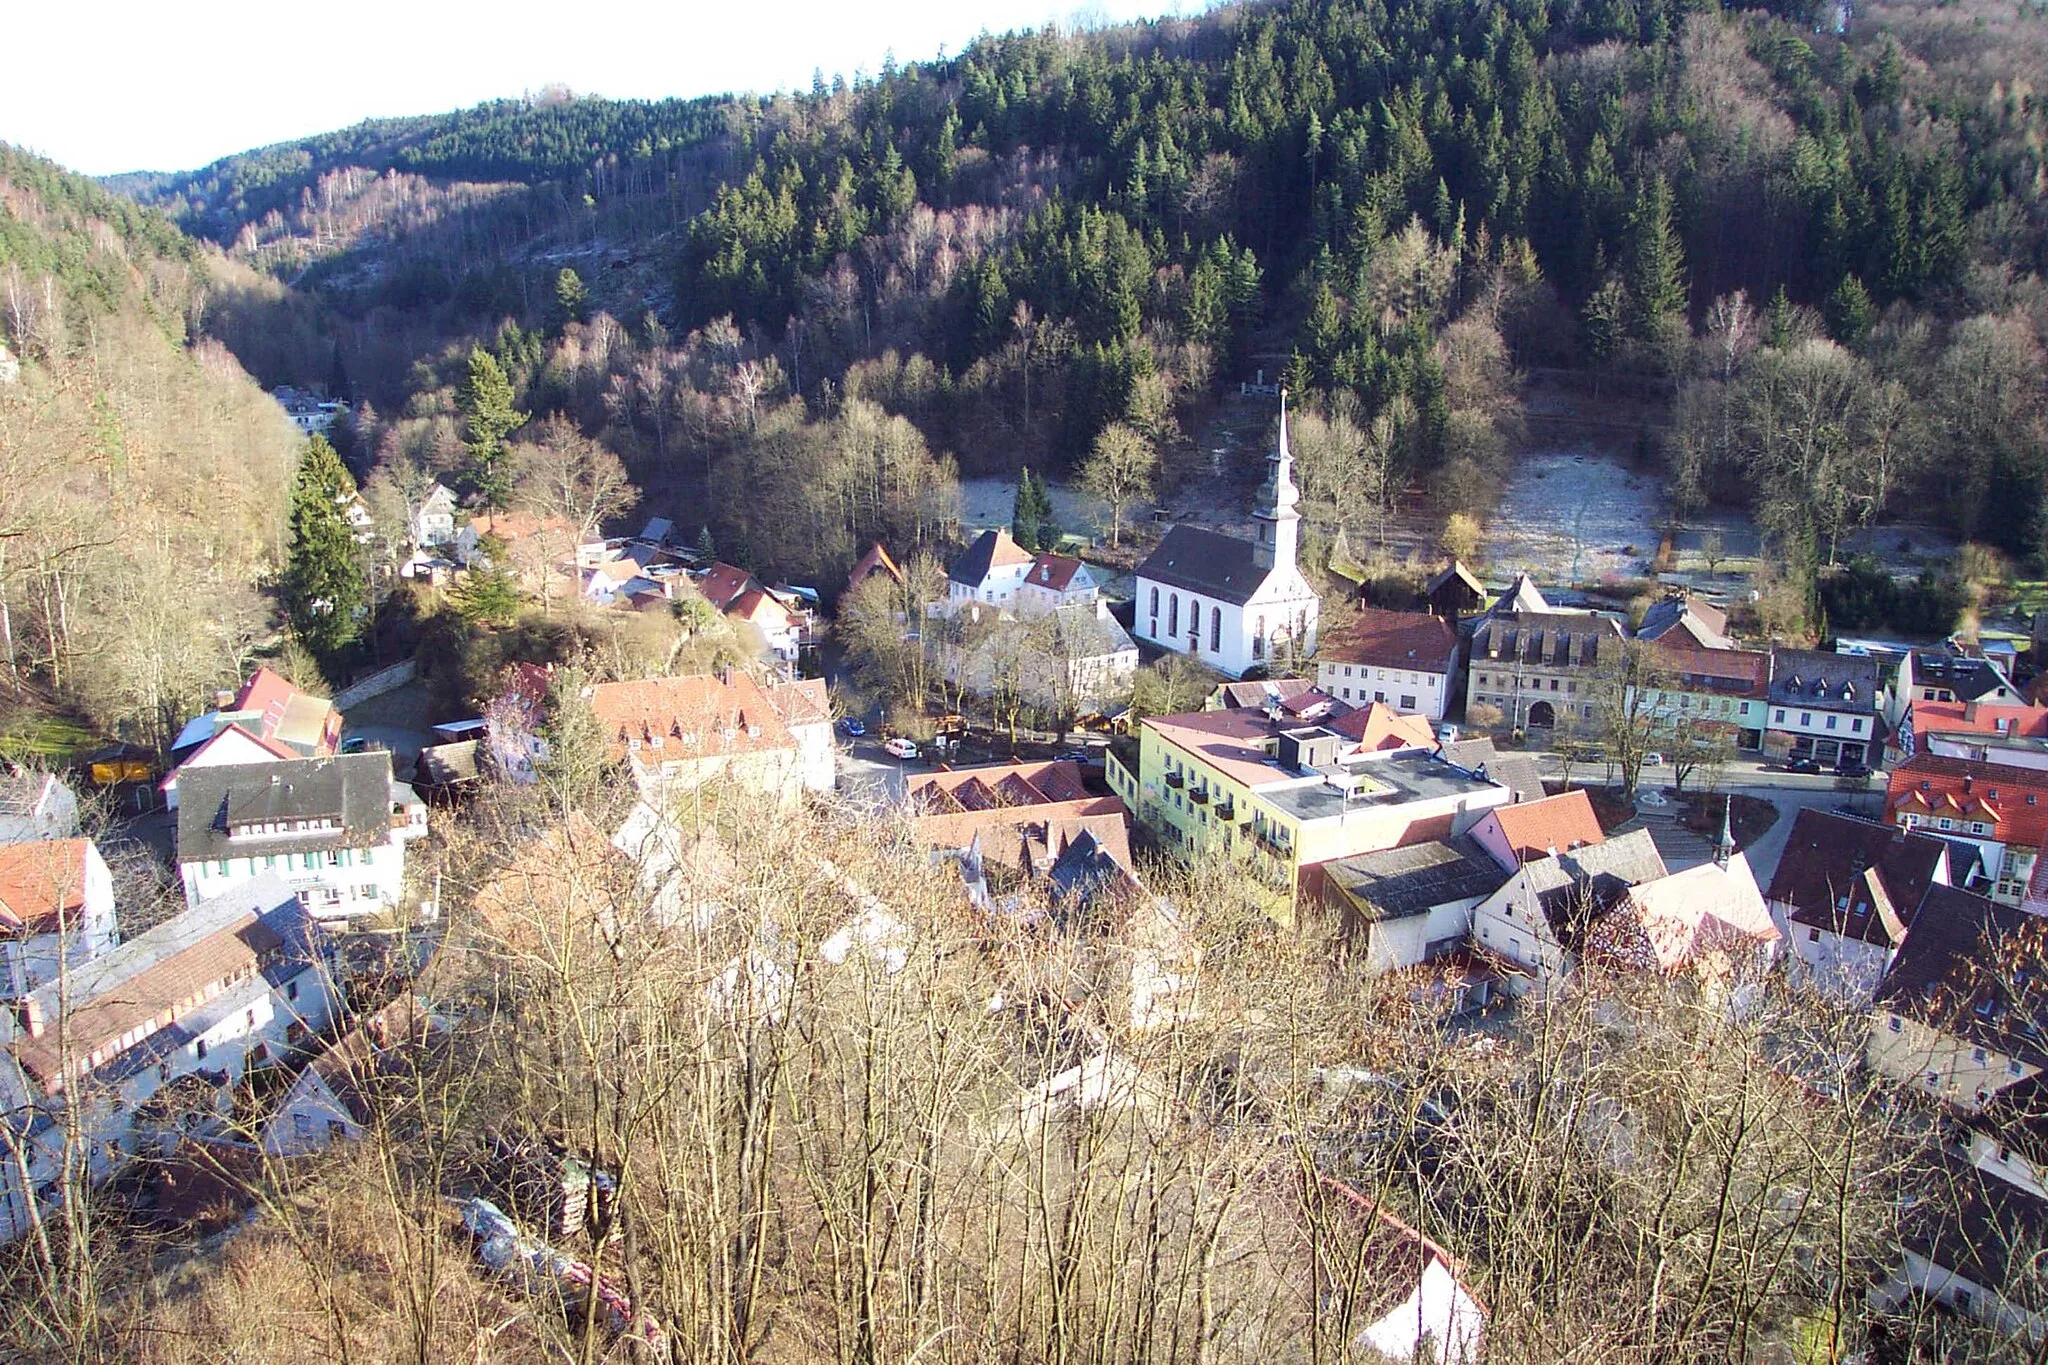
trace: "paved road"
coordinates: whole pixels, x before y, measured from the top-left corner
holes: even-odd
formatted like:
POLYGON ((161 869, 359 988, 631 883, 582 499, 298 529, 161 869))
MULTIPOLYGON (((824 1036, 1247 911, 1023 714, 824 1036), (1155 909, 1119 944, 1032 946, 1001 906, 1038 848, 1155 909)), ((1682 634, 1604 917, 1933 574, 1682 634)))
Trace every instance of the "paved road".
MULTIPOLYGON (((1846 805, 1874 819, 1880 815, 1883 789, 1881 776, 1872 776, 1868 790, 1860 794, 1836 791, 1833 774, 1803 775, 1776 770, 1757 760, 1745 759, 1730 763, 1723 772, 1722 790, 1771 802, 1778 809, 1779 818, 1744 851, 1760 885, 1767 886, 1781 857, 1798 810, 1805 808, 1832 809, 1846 805)), ((1561 767, 1553 754, 1538 751, 1535 756, 1546 778, 1561 775, 1561 767)), ((1671 776, 1670 768, 1645 769, 1641 783, 1646 786, 1667 784, 1671 776)), ((1603 774, 1599 766, 1578 765, 1574 771, 1575 781, 1582 774, 1596 782, 1603 774)))

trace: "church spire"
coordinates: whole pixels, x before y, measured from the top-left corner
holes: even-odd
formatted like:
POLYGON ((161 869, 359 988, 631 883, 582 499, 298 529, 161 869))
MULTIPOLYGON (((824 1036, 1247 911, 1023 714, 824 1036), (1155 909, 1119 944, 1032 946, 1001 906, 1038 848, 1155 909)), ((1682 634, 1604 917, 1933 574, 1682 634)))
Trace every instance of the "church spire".
POLYGON ((1280 413, 1276 446, 1269 459, 1272 468, 1261 492, 1259 506, 1254 515, 1258 523, 1258 537, 1254 560, 1261 567, 1271 569, 1277 567, 1294 568, 1298 543, 1298 491, 1292 475, 1292 460, 1287 427, 1286 392, 1283 388, 1280 395, 1280 413))

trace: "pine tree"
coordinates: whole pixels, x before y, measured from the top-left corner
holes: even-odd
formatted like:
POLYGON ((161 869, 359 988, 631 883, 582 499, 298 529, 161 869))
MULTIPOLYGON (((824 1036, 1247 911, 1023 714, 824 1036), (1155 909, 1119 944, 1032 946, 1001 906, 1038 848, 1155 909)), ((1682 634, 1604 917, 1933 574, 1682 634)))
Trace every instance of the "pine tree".
POLYGON ((483 507, 501 511, 508 503, 514 476, 506 437, 526 420, 513 406, 513 389, 496 357, 480 346, 471 349, 466 377, 458 393, 458 407, 469 432, 464 446, 468 457, 462 474, 483 507))
POLYGON ((590 681, 583 669, 573 665, 557 668, 550 682, 545 717, 538 730, 548 746, 547 757, 536 765, 546 791, 566 809, 577 809, 595 801, 608 768, 607 739, 585 694, 590 681))
POLYGON ((1631 223, 1629 277, 1632 311, 1631 324, 1638 335, 1648 340, 1665 319, 1683 315, 1688 301, 1683 247, 1673 227, 1671 193, 1666 179, 1658 173, 1639 192, 1631 223))
POLYGON ((573 268, 565 266, 557 274, 554 287, 559 324, 578 323, 586 321, 588 312, 588 292, 579 274, 573 268))
POLYGON ((1056 539, 1056 529, 1052 523, 1050 500, 1044 481, 1027 466, 1021 471, 1013 507, 1012 536, 1022 548, 1035 550, 1044 546, 1048 540, 1056 539))
POLYGON ((290 511, 290 555, 282 587, 286 608, 294 633, 325 665, 359 636, 365 588, 353 534, 344 511, 356 492, 353 480, 325 436, 310 437, 295 480, 290 511))
POLYGON ((1769 302, 1767 313, 1766 344, 1775 349, 1782 350, 1790 345, 1794 337, 1794 316, 1791 302, 1784 286, 1780 284, 1769 302))
POLYGON ((1827 301, 1826 312, 1830 334, 1840 343, 1851 346, 1859 344, 1869 332, 1874 320, 1874 306, 1867 290, 1857 276, 1850 274, 1844 276, 1827 301))

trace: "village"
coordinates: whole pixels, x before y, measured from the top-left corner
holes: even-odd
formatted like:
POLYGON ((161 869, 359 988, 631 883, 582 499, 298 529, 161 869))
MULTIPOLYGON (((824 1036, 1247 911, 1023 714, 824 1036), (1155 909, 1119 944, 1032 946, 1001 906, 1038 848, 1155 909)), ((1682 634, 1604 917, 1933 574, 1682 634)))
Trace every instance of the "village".
MULTIPOLYGON (((1510 1039, 1550 1002, 1622 980, 1682 994, 1731 1019, 1810 999, 1861 1019, 1860 1066, 1918 1099, 1939 1132, 1922 1159, 1954 1170, 1955 1207, 1931 1212, 1868 1293, 1875 1304, 1921 1294, 1999 1330, 2043 1340, 2048 1320, 2000 1253, 2048 1229, 2045 1001, 2029 990, 2025 949, 2048 918, 2048 705, 2019 677, 2033 659, 1966 643, 1797 649, 1736 639, 1725 607, 1676 589, 1639 616, 1554 603, 1526 573, 1491 586, 1454 559, 1436 569, 1417 608, 1326 603, 1301 570, 1297 498, 1283 408, 1249 539, 1175 525, 1134 565, 1128 602, 1104 594, 1113 570, 985 528, 953 553, 940 594, 904 604, 896 622, 968 711, 883 737, 849 706, 851 676, 816 676, 832 639, 826 599, 702 554, 660 516, 632 535, 589 540, 543 517, 468 512, 437 485, 416 510, 401 575, 444 584, 500 556, 599 609, 644 613, 699 599, 742 633, 749 655, 708 671, 565 687, 555 665, 512 663, 482 714, 441 717, 407 749, 351 725, 349 711, 412 678, 410 662, 329 700, 263 666, 178 731, 162 772, 129 754, 72 775, 17 767, 0 782, 0 913, 7 925, 0 1236, 26 1238, 80 1191, 104 1190, 143 1219, 230 1228, 269 1162, 306 1160, 375 1128, 394 1083, 464 1028, 461 1004, 435 993, 448 955, 531 939, 536 906, 619 934, 705 935, 720 914, 721 817, 840 811, 899 830, 922 867, 942 869, 960 912, 1061 940, 1123 942, 1114 994, 1133 1038, 1169 1034, 1212 1010, 1187 906, 1148 889, 1157 868, 1222 868, 1275 924, 1343 956, 1459 1045, 1510 1039), (437 856, 488 793, 548 784, 580 732, 620 821, 608 830, 581 814, 523 834, 471 895, 444 887, 437 856), (95 832, 95 784, 121 788, 163 828, 183 910, 130 934, 95 832), (1132 708, 1141 659, 1199 661, 1215 678, 1197 706, 1161 715, 1132 708), (1004 688, 1068 723, 1034 747, 985 707, 1004 688), (1973 972, 1994 942, 2023 956, 2009 973, 1973 972)), ((589 1287, 616 1333, 661 1333, 599 1268, 548 1246, 600 1215, 612 1177, 566 1133, 493 1134, 493 1190, 459 1205, 486 1265, 589 1287)), ((1379 1281, 1357 1335, 1391 1359, 1481 1360, 1489 1314, 1455 1247, 1422 1235, 1398 1201, 1348 1194, 1379 1281)), ((714 965, 707 988, 728 1009, 780 1010, 805 962, 898 977, 931 933, 916 912, 799 845, 840 906, 839 928, 804 948, 787 939, 714 965)), ((1013 1097, 1025 1117, 1165 1103, 1143 1059, 1103 1035, 1013 1097)), ((906 587, 905 559, 876 543, 831 598, 906 587)))

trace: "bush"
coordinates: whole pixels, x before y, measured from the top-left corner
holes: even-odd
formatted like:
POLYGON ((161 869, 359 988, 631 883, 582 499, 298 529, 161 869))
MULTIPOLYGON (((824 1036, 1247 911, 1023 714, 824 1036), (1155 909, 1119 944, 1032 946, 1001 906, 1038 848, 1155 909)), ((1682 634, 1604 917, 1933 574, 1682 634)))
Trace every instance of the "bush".
POLYGON ((1901 586, 1872 558, 1860 555, 1841 571, 1827 577, 1820 583, 1820 597, 1830 625, 1837 629, 1890 629, 1914 635, 1945 635, 1951 632, 1966 601, 1963 586, 1953 577, 1937 579, 1931 570, 1924 570, 1912 583, 1901 586))

